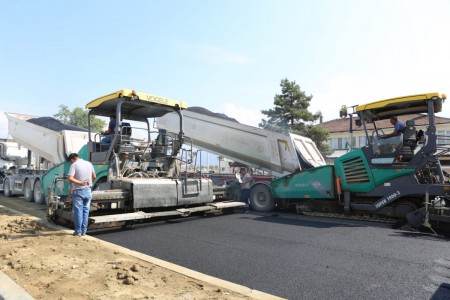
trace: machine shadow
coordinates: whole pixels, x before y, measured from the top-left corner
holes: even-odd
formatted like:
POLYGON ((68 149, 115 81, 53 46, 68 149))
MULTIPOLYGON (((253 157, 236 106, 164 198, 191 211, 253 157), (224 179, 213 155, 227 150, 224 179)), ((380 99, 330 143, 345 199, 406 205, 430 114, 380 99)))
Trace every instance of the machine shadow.
POLYGON ((432 296, 431 295, 430 300, 439 300, 450 299, 450 284, 448 283, 443 283, 439 285, 439 286, 432 296))
MULTIPOLYGON (((367 227, 371 225, 365 224, 350 224, 347 222, 345 223, 339 220, 326 219, 322 220, 313 219, 309 220, 306 216, 305 219, 301 218, 281 217, 277 214, 274 214, 269 216, 259 216, 255 218, 251 218, 255 221, 273 223, 285 225, 314 228, 323 229, 339 227, 350 227, 348 228, 357 227, 367 227)), ((251 217, 246 215, 241 218, 249 218, 251 217)))

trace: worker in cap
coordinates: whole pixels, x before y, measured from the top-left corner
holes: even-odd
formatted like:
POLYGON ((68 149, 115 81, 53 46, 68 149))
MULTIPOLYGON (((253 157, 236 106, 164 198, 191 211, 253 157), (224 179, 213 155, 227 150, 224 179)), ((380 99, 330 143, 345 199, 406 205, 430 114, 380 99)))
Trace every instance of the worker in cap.
POLYGON ((405 124, 402 122, 398 120, 397 116, 391 116, 390 119, 390 124, 394 126, 394 130, 392 133, 384 135, 383 138, 388 138, 394 136, 396 136, 402 133, 405 127, 405 124))

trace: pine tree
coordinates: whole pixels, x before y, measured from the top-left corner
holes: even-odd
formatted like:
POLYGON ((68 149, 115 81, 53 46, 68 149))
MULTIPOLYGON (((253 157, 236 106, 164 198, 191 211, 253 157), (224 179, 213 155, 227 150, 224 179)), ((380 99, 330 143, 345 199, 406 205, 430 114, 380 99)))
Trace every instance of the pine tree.
POLYGON ((282 80, 280 84, 281 88, 281 94, 276 94, 274 98, 274 108, 266 110, 262 110, 261 113, 267 116, 268 120, 263 119, 259 126, 265 129, 294 133, 311 138, 316 144, 320 152, 324 155, 328 155, 333 152, 326 142, 329 136, 328 132, 313 123, 319 119, 322 115, 320 111, 313 114, 308 109, 313 96, 305 93, 295 81, 289 81, 287 78, 282 80))

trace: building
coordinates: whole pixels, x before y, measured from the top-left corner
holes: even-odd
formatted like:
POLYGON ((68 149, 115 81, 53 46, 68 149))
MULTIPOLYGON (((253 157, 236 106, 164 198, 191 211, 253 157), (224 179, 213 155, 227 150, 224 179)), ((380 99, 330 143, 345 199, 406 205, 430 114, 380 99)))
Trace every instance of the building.
MULTIPOLYGON (((355 124, 355 117, 353 120, 352 133, 350 133, 350 117, 345 118, 336 119, 318 124, 323 128, 329 132, 329 138, 328 143, 335 152, 328 157, 327 158, 327 162, 331 163, 336 158, 346 153, 354 148, 360 148, 368 143, 363 127, 357 127, 355 124)), ((446 145, 450 144, 450 118, 440 117, 436 116, 436 126, 438 137, 438 145, 446 145)), ((422 130, 425 132, 428 125, 428 116, 421 114, 411 114, 409 115, 399 116, 398 119, 405 124, 407 120, 414 120, 415 126, 417 131, 422 130)), ((390 119, 384 120, 376 121, 376 128, 387 134, 393 132, 393 127, 390 123, 390 119)), ((368 131, 373 132, 373 124, 367 124, 368 131)), ((368 139, 372 138, 370 135, 368 139)))

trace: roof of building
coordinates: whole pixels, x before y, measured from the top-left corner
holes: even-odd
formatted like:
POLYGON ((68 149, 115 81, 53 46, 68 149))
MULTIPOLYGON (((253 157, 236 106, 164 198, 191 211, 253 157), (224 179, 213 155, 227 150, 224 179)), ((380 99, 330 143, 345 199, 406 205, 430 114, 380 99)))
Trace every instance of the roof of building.
MULTIPOLYGON (((318 124, 320 126, 326 130, 331 133, 349 132, 350 122, 350 118, 341 118, 332 120, 318 124)), ((416 126, 424 126, 428 125, 428 116, 423 114, 410 114, 408 115, 399 116, 398 120, 404 123, 408 120, 414 120, 416 126)), ((392 128, 389 118, 384 120, 376 121, 375 123, 378 129, 392 128)), ((440 117, 436 116, 435 119, 436 125, 443 124, 450 124, 450 118, 440 117)), ((353 122, 353 131, 364 131, 363 126, 357 128, 353 122)), ((368 122, 367 126, 368 130, 373 129, 373 124, 368 122)))

